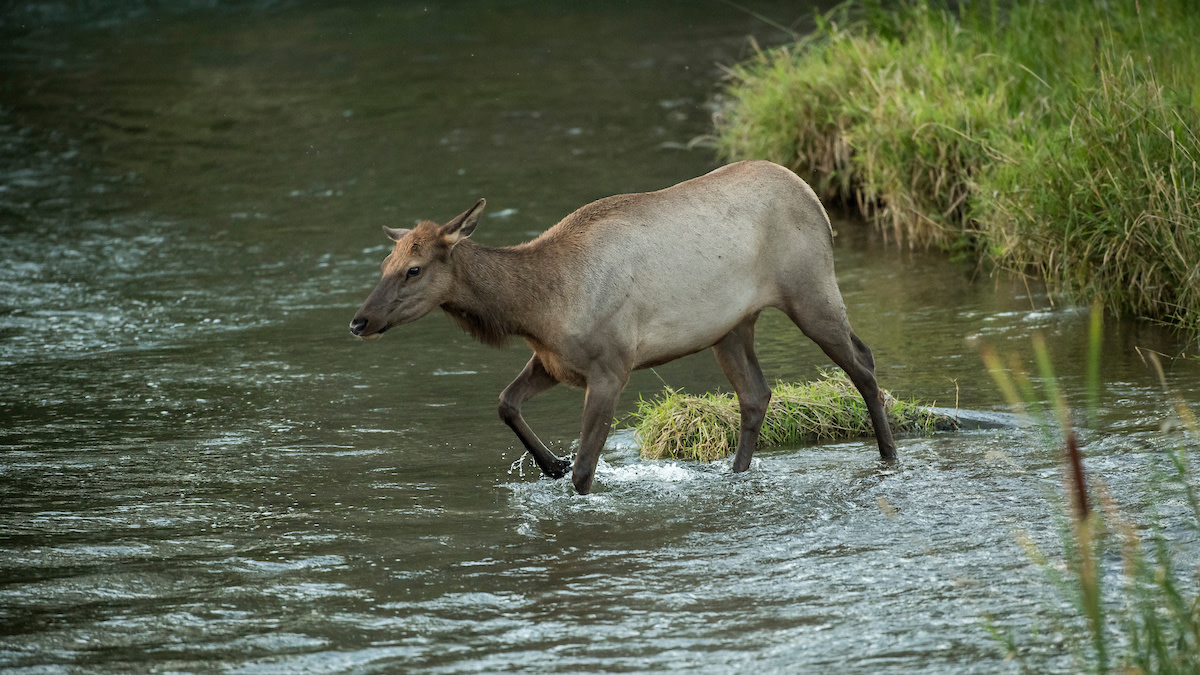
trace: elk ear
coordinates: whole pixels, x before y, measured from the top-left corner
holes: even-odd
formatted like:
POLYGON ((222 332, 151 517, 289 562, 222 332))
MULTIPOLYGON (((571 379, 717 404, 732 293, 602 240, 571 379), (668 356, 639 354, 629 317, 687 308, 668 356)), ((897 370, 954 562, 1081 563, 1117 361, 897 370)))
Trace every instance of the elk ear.
POLYGON ((397 242, 407 235, 412 231, 410 229, 396 228, 391 228, 387 226, 383 226, 383 230, 386 236, 390 239, 397 242))
POLYGON ((471 235, 486 204, 486 200, 481 198, 469 209, 442 226, 439 231, 443 241, 452 246, 471 235))

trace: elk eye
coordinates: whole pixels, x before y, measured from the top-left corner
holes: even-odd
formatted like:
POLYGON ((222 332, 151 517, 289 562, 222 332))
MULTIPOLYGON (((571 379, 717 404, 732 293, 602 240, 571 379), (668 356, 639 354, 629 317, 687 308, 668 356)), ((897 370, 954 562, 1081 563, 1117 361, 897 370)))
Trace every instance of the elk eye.
POLYGON ((421 271, 420 267, 415 266, 408 269, 406 273, 406 278, 411 279, 419 275, 421 271))

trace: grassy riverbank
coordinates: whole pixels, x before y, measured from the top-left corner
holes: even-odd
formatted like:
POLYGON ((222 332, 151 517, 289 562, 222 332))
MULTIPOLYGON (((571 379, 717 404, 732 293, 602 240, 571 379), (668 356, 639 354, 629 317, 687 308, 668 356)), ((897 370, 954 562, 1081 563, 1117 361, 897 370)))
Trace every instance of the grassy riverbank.
POLYGON ((932 245, 1040 276, 1071 302, 1101 301, 1111 312, 1162 320, 1200 334, 1200 40, 1200 16, 1190 0, 964 3, 961 14, 948 13, 937 1, 916 0, 892 11, 865 0, 822 18, 814 35, 736 67, 729 91, 731 104, 718 123, 719 150, 727 159, 764 158, 789 166, 809 180, 825 200, 855 205, 897 240, 916 246, 932 245))

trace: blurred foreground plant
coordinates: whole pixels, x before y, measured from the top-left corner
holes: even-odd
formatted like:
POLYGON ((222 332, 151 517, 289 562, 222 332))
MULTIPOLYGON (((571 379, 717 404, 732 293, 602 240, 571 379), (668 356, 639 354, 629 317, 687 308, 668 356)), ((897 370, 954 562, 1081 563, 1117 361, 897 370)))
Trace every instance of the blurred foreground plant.
MULTIPOLYGON (((982 355, 991 375, 1016 412, 1028 418, 1045 431, 1044 443, 1063 448, 1064 491, 1059 520, 1060 559, 1044 551, 1023 531, 1016 534, 1019 543, 1077 614, 1063 626, 1063 635, 1079 672, 1105 673, 1200 673, 1200 607, 1195 564, 1177 566, 1178 546, 1165 535, 1155 507, 1180 493, 1187 501, 1186 526, 1200 534, 1200 507, 1187 456, 1187 443, 1198 435, 1197 419, 1182 398, 1173 395, 1176 415, 1187 431, 1175 448, 1163 448, 1170 468, 1153 486, 1150 522, 1139 524, 1126 509, 1118 505, 1102 480, 1092 478, 1090 489, 1080 446, 1065 397, 1058 388, 1046 345, 1040 336, 1033 337, 1033 349, 1045 396, 1053 409, 1053 422, 1041 405, 1034 385, 1013 357, 1006 365, 992 349, 985 347, 982 355), (1105 575, 1104 559, 1121 560, 1120 574, 1105 575)), ((1098 399, 1102 309, 1093 307, 1088 365, 1088 415, 1094 420, 1098 399)), ((992 624, 990 631, 1005 647, 1009 658, 1025 659, 1027 655, 1014 634, 1004 634, 992 624)), ((1152 358, 1165 390, 1167 386, 1160 363, 1152 358)), ((1037 664, 1022 664, 1038 670, 1037 664)))

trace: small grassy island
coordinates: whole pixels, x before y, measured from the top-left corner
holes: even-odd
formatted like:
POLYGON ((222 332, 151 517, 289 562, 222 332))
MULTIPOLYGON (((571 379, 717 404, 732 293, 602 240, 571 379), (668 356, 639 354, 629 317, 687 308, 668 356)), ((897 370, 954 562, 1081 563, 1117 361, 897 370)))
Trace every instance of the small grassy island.
MULTIPOLYGON (((642 457, 646 459, 670 458, 711 462, 730 456, 735 452, 740 426, 740 412, 735 396, 727 393, 686 394, 668 389, 661 398, 641 401, 631 419, 640 441, 642 457)), ((819 380, 804 384, 776 383, 757 447, 764 447, 871 435, 869 417, 862 399, 842 370, 825 371, 819 380)), ((901 401, 888 396, 886 406, 893 432, 925 432, 957 429, 956 420, 911 401, 901 401)))

